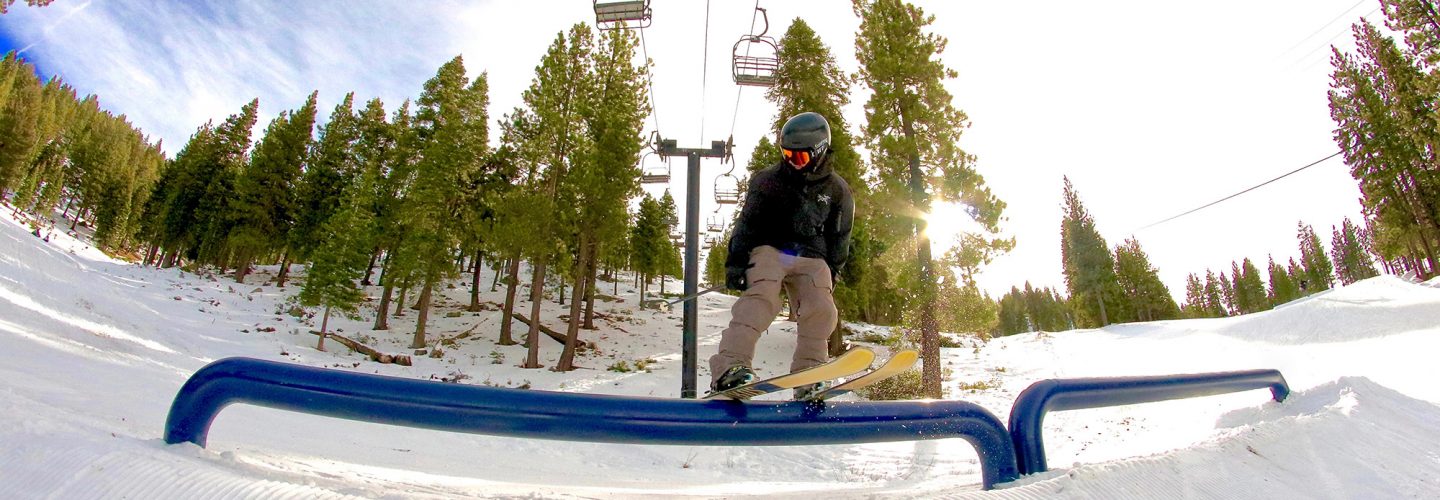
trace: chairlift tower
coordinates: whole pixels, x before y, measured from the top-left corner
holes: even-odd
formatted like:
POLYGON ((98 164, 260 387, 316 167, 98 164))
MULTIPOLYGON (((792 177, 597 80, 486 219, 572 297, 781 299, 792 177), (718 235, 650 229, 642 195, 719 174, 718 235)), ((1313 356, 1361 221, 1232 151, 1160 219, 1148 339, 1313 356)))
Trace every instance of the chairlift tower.
MULTIPOLYGON (((698 293, 699 275, 700 189, 700 158, 718 158, 724 162, 732 160, 733 143, 729 141, 712 141, 709 148, 679 148, 675 139, 658 139, 657 152, 663 158, 682 156, 687 158, 687 178, 684 245, 684 296, 692 296, 698 293)), ((682 376, 681 397, 691 399, 697 398, 697 341, 698 309, 697 300, 688 300, 683 303, 682 344, 682 376)))

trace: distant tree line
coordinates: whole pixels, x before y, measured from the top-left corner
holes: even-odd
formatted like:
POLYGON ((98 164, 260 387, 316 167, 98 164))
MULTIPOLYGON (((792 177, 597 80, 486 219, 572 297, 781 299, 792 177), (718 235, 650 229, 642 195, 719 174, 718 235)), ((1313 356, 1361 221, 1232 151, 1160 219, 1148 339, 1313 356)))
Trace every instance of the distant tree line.
POLYGON ((1300 222, 1297 233, 1299 260, 1290 257, 1287 265, 1277 264, 1271 255, 1265 277, 1249 257, 1232 263, 1229 272, 1208 270, 1202 275, 1194 273, 1187 276, 1184 302, 1178 306, 1136 238, 1132 237, 1111 248, 1097 231, 1093 217, 1086 209, 1068 177, 1063 190, 1064 217, 1061 225, 1063 270, 1066 283, 1065 295, 1049 288, 1035 289, 1027 282, 1023 290, 1017 287, 998 299, 998 319, 991 333, 998 336, 1035 331, 1057 331, 1076 328, 1092 328, 1127 322, 1232 316, 1264 311, 1305 296, 1332 288, 1336 283, 1346 285, 1378 275, 1372 235, 1346 218, 1339 227, 1334 227, 1328 252, 1311 225, 1300 222))
POLYGON ((166 164, 159 141, 153 142, 125 119, 100 109, 97 96, 78 97, 75 89, 58 78, 40 81, 33 66, 11 52, 0 58, 0 200, 7 200, 14 215, 21 211, 47 213, 58 210, 71 221, 72 231, 82 221, 94 226, 97 244, 114 248, 138 245, 136 235, 145 220, 143 216, 152 188, 166 164))

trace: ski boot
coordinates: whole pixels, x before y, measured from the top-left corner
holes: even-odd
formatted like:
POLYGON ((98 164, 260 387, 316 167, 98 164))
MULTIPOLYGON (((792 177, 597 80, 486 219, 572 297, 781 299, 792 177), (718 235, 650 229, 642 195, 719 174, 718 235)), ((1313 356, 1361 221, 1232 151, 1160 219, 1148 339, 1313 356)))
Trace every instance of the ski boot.
POLYGON ((751 383, 756 380, 756 374, 751 368, 743 365, 737 365, 729 368, 713 381, 711 385, 712 392, 720 392, 751 383))

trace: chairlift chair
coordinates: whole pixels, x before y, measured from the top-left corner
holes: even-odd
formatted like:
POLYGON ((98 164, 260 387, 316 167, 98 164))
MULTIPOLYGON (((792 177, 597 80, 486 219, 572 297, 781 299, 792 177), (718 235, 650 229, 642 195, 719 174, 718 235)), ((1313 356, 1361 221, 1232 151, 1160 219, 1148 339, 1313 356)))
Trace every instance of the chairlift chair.
POLYGON ((713 233, 717 233, 722 232, 723 226, 720 221, 718 217, 713 216, 707 219, 707 231, 713 233))
POLYGON ((594 0, 593 5, 596 18, 597 29, 604 30, 639 28, 645 28, 650 26, 652 13, 649 0, 631 0, 602 2, 598 0, 594 0))
POLYGON ((727 172, 716 177, 714 187, 715 200, 717 204, 738 204, 740 200, 740 192, 738 180, 731 173, 727 172))
POLYGON ((647 184, 665 184, 670 182, 671 178, 670 166, 668 160, 663 160, 661 165, 653 167, 645 167, 645 158, 653 155, 647 152, 642 158, 640 162, 641 166, 641 182, 647 184))
POLYGON ((768 16, 763 8, 756 8, 765 20, 765 27, 759 35, 749 34, 743 36, 732 46, 732 76, 737 85, 770 87, 776 84, 779 65, 778 46, 774 38, 765 35, 768 31, 768 16))

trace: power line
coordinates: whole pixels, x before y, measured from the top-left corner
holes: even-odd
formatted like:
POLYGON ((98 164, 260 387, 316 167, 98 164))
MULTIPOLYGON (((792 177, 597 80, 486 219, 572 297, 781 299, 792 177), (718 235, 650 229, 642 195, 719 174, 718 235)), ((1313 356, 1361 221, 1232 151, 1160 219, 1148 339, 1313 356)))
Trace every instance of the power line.
POLYGON ((1328 156, 1269 180, 1257 185, 1194 209, 1185 212, 1150 224, 1137 229, 1136 231, 1147 229, 1179 218, 1239 196, 1304 170, 1340 155, 1344 151, 1338 151, 1328 156))

